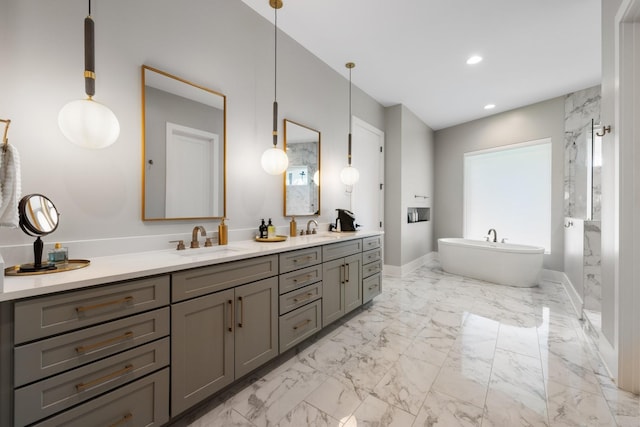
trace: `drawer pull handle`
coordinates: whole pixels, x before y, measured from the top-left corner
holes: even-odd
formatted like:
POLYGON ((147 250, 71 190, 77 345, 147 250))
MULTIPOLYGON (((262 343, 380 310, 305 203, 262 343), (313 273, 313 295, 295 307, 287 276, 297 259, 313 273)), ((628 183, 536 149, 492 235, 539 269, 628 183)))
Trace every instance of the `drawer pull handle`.
POLYGON ((123 304, 131 302, 134 298, 132 296, 128 296, 123 298, 115 300, 97 304, 89 306, 82 306, 76 307, 76 313, 80 313, 113 305, 123 304))
POLYGON ((244 314, 243 299, 241 295, 238 299, 240 306, 240 321, 238 325, 238 327, 242 328, 243 327, 244 319, 244 314))
POLYGON ((98 348, 105 347, 111 344, 119 341, 123 341, 128 339, 133 338, 133 331, 128 331, 123 334, 119 336, 115 337, 96 343, 85 345, 83 345, 76 347, 76 353, 85 353, 94 349, 98 348))
POLYGON ((293 329, 296 330, 301 328, 307 325, 313 321, 311 319, 307 319, 293 326, 293 329))
POLYGON ((309 261, 313 259, 313 256, 309 255, 305 257, 295 258, 293 260, 294 263, 300 262, 304 262, 309 261))
POLYGON ((368 288, 369 290, 370 291, 378 287, 377 283, 376 285, 373 285, 368 288))
POLYGON ((120 419, 120 420, 110 425, 109 427, 117 427, 122 425, 126 423, 133 418, 133 414, 129 413, 127 413, 127 414, 120 419))
MULTIPOLYGON (((313 276, 311 274, 307 274, 301 281, 303 282, 312 279, 313 276)), ((293 278, 293 282, 296 283, 298 283, 299 278, 303 276, 299 276, 295 278, 293 278)))
POLYGON ((346 265, 346 272, 345 279, 345 283, 349 283, 350 270, 350 266, 348 262, 346 265))
POLYGON ((309 300, 314 294, 312 292, 308 292, 304 297, 299 298, 295 298, 293 299, 294 303, 297 303, 309 300))
POLYGON ((90 382, 77 384, 76 387, 77 391, 80 392, 91 387, 98 385, 112 379, 123 375, 132 371, 134 368, 132 364, 127 364, 124 368, 117 371, 91 381, 90 382))
POLYGON ((233 321, 234 323, 233 316, 233 302, 232 300, 228 300, 229 308, 229 325, 228 330, 229 332, 233 332, 233 321))

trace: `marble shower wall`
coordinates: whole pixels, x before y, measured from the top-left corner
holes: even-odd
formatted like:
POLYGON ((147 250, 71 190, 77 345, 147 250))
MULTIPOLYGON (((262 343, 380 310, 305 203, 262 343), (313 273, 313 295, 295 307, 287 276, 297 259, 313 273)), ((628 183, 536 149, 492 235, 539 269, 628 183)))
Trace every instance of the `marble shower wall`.
POLYGON ((584 309, 600 312, 601 308, 601 224, 599 220, 584 221, 584 242, 583 275, 584 273, 583 284, 584 293, 583 298, 583 303, 584 309))
MULTIPOLYGON (((313 180, 314 175, 317 170, 316 165, 318 165, 318 142, 296 142, 287 145, 287 154, 289 158, 289 168, 303 167, 307 167, 307 185, 286 185, 287 205, 287 211, 299 215, 310 215, 317 214, 319 208, 319 204, 317 186, 313 180)), ((287 175, 287 180, 291 179, 287 175)))
MULTIPOLYGON (((601 89, 599 85, 569 94, 565 97, 565 150, 564 159, 565 163, 564 186, 564 211, 565 217, 569 217, 585 219, 592 217, 587 211, 587 192, 592 191, 587 186, 587 175, 590 171, 587 164, 588 150, 591 145, 591 126, 592 120, 596 123, 600 123, 600 115, 601 89)), ((601 186, 600 185, 600 167, 593 169, 593 219, 599 219, 601 186)))

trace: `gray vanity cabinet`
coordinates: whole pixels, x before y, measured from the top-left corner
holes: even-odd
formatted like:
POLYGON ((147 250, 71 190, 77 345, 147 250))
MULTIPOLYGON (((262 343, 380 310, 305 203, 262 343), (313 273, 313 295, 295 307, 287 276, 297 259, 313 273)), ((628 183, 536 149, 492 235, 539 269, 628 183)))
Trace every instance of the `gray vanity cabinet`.
POLYGON ((279 353, 278 346, 278 281, 277 276, 251 284, 242 286, 235 289, 236 308, 235 321, 235 377, 239 378, 259 367, 274 357, 279 353))
MULTIPOLYGON (((172 308, 171 415, 177 415, 270 360, 278 354, 278 277, 272 277, 173 304, 172 308)), ((173 276, 188 275, 198 275, 204 282, 209 274, 214 278, 223 270, 227 281, 231 265, 224 265, 178 273, 173 276)), ((244 270, 234 268, 238 275, 244 270)), ((244 263, 240 261, 228 264, 244 263)))
POLYGON ((169 276, 164 275, 21 300, 13 303, 13 342, 3 341, 2 346, 12 347, 9 356, 2 350, 3 364, 13 364, 13 426, 36 425, 132 425, 159 426, 169 421, 169 412, 166 406, 168 395, 168 367, 170 363, 169 312, 169 276), (138 396, 136 400, 126 399, 127 394, 138 396))
POLYGON ((172 305, 172 314, 171 335, 172 339, 171 388, 171 415, 175 416, 234 381, 234 354, 233 311, 234 289, 223 291, 172 305))
POLYGON ((382 236, 374 236, 363 239, 363 246, 365 250, 363 253, 363 266, 362 270, 363 274, 363 304, 372 300, 373 298, 381 293, 382 282, 381 278, 382 264, 382 236))
POLYGON ((323 246, 323 253, 324 262, 323 267, 322 313, 323 327, 333 322, 362 304, 362 283, 361 279, 362 259, 362 239, 323 246))

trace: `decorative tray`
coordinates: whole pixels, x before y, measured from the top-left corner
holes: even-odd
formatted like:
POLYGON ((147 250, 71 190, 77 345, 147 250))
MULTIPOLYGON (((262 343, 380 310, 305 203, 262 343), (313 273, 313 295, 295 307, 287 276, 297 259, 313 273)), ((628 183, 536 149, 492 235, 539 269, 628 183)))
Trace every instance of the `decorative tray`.
POLYGON ((283 235, 277 235, 271 238, 263 238, 257 237, 254 239, 258 242, 282 242, 287 240, 289 236, 283 235))
MULTIPOLYGON (((90 260, 80 259, 71 259, 65 264, 61 263, 59 264, 55 264, 55 268, 38 270, 32 271, 21 271, 21 265, 12 266, 12 267, 5 268, 4 273, 7 276, 12 276, 35 275, 46 274, 69 271, 86 267, 90 264, 90 260)), ((22 264, 28 266, 33 266, 33 262, 28 264, 22 264)))

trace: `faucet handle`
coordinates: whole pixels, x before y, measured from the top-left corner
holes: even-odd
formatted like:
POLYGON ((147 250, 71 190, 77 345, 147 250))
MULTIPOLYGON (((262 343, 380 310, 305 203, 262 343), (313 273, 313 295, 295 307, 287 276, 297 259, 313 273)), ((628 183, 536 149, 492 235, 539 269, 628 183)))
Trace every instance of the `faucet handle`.
POLYGON ((211 237, 206 237, 204 245, 205 247, 209 247, 213 246, 212 239, 211 237))
POLYGON ((507 238, 502 238, 501 241, 501 243, 507 243, 505 242, 509 239, 507 238))
POLYGON ((185 248, 184 241, 182 240, 171 240, 173 241, 169 241, 169 243, 177 243, 176 251, 177 250, 185 250, 185 248))

